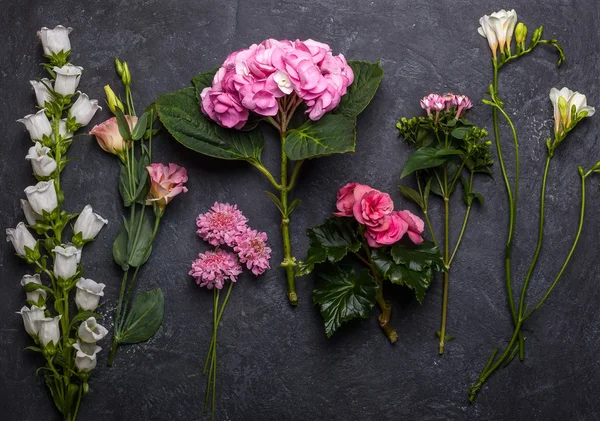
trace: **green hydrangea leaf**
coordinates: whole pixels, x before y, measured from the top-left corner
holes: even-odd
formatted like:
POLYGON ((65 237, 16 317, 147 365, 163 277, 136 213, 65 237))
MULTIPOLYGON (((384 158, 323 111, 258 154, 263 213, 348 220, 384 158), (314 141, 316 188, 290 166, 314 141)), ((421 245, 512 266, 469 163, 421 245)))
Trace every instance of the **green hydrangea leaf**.
POLYGON ((354 74, 354 81, 348 88, 347 93, 342 98, 336 112, 349 116, 354 117, 358 116, 369 104, 377 91, 381 81, 384 75, 384 71, 378 62, 372 63, 364 61, 349 61, 348 63, 352 69, 354 74))

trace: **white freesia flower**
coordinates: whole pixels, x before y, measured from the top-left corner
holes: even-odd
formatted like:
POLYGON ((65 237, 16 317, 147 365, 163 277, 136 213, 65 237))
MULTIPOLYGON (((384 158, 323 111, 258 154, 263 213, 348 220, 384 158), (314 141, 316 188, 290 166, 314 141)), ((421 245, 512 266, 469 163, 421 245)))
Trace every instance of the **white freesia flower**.
POLYGON ((35 175, 47 177, 51 175, 57 167, 57 163, 53 158, 48 155, 51 149, 47 147, 43 147, 40 142, 36 142, 35 145, 30 148, 25 158, 31 162, 32 168, 35 175))
POLYGON ((277 84, 280 90, 285 94, 290 94, 293 90, 293 85, 287 73, 281 70, 277 70, 273 75, 273 79, 277 84))
POLYGON ((39 221, 43 219, 44 218, 40 215, 36 214, 33 210, 28 200, 22 199, 20 199, 21 207, 28 224, 30 225, 34 225, 39 221))
POLYGON ((52 103, 52 96, 48 88, 52 89, 53 85, 53 81, 46 78, 44 78, 40 81, 36 81, 32 80, 30 82, 35 92, 37 102, 40 108, 44 108, 46 102, 52 103))
POLYGON ((86 205, 78 217, 75 223, 73 232, 76 234, 81 233, 83 240, 91 240, 95 238, 104 225, 109 222, 96 213, 94 213, 92 208, 90 205, 86 205))
POLYGON ((96 320, 94 317, 90 317, 81 324, 78 330, 78 335, 80 339, 84 342, 89 343, 94 343, 104 338, 107 334, 108 330, 96 322, 96 320))
POLYGON ((77 350, 75 361, 76 366, 80 372, 88 372, 94 369, 97 365, 97 361, 96 354, 103 349, 94 343, 88 343, 78 340, 74 345, 73 343, 73 348, 77 350))
POLYGON ((76 284, 77 289, 75 298, 75 302, 79 310, 94 311, 98 306, 100 298, 104 295, 105 284, 96 282, 90 279, 80 278, 76 284))
POLYGON ((61 320, 62 314, 52 318, 43 318, 39 320, 39 326, 38 337, 40 342, 43 347, 47 346, 51 343, 55 346, 57 345, 60 339, 61 334, 60 333, 59 321, 61 320))
POLYGON ((83 68, 79 66, 75 66, 71 64, 68 64, 62 67, 54 67, 53 70, 56 74, 56 78, 54 88, 55 92, 65 96, 74 94, 79 84, 80 78, 83 68))
POLYGON ((21 315, 23 320, 25 329, 29 335, 35 338, 38 334, 40 327, 40 320, 45 319, 44 311, 46 307, 38 307, 34 305, 29 308, 26 306, 22 307, 20 311, 16 313, 21 315))
MULTIPOLYGON (((45 301, 47 295, 47 291, 40 289, 38 289, 31 292, 26 292, 27 300, 28 300, 34 303, 38 303, 40 295, 45 301)), ((27 284, 32 283, 42 285, 41 279, 39 273, 34 275, 24 275, 21 280, 21 286, 25 287, 27 284)))
POLYGON ((7 241, 11 241, 15 250, 18 255, 22 256, 26 255, 25 247, 34 250, 36 246, 36 240, 28 230, 23 222, 21 222, 14 228, 6 229, 7 241))
POLYGON ((69 111, 69 117, 74 118, 78 124, 80 124, 83 126, 87 125, 91 120, 95 114, 97 110, 102 109, 98 104, 98 100, 90 100, 87 94, 78 91, 79 95, 77 100, 71 107, 69 111))
POLYGON ((54 266, 53 271, 55 276, 64 280, 66 280, 74 276, 77 272, 78 256, 81 252, 75 247, 71 245, 63 245, 65 247, 57 246, 51 251, 55 253, 54 266))
POLYGON ((37 34, 42 43, 44 54, 49 55, 55 54, 61 52, 61 51, 66 52, 71 50, 69 35, 73 28, 67 28, 61 25, 57 25, 54 29, 43 27, 41 29, 37 34))
POLYGON ((564 131, 573 127, 572 115, 573 107, 574 109, 576 119, 592 116, 595 112, 595 108, 587 105, 587 101, 586 96, 580 93, 564 87, 560 91, 556 88, 552 88, 549 96, 554 108, 555 129, 555 133, 560 134, 564 133, 564 131))
POLYGON ((56 191, 54 185, 54 180, 47 181, 42 181, 37 183, 36 185, 27 187, 24 191, 31 206, 34 212, 43 215, 43 211, 52 212, 58 205, 58 201, 56 191))
POLYGON ((41 140, 44 135, 49 136, 52 134, 52 127, 50 122, 48 118, 45 113, 45 109, 42 109, 35 114, 31 114, 27 115, 21 119, 17 120, 17 122, 23 123, 28 131, 32 140, 41 140))
POLYGON ((510 46, 513 36, 515 27, 517 23, 517 15, 515 9, 508 11, 503 9, 490 15, 485 15, 479 20, 480 26, 478 29, 478 33, 487 39, 494 58, 495 60, 498 46, 501 52, 504 52, 505 48, 510 52, 510 46))

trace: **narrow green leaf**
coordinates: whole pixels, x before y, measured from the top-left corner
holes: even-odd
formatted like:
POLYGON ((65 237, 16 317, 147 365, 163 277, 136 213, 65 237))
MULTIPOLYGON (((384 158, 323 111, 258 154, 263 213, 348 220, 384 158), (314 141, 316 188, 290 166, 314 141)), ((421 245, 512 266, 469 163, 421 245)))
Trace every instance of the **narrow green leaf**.
POLYGON ((287 217, 288 216, 289 216, 297 206, 299 206, 302 202, 301 200, 296 198, 297 199, 294 199, 288 207, 287 217))
POLYGON ((424 209, 424 204, 420 194, 415 190, 411 188, 399 185, 398 187, 400 190, 402 195, 408 199, 413 201, 414 202, 422 209, 424 209))
POLYGON ((120 229, 118 234, 113 244, 113 249, 112 247, 114 261, 126 271, 129 267, 127 260, 128 254, 127 250, 128 246, 128 240, 127 223, 123 222, 120 229))
POLYGON ((135 298, 124 322, 119 340, 120 343, 130 344, 144 342, 151 338, 159 328, 162 322, 164 314, 164 297, 160 289, 155 289, 139 295, 135 298))
POLYGON ((129 243, 131 248, 128 253, 128 264, 132 267, 138 267, 144 264, 148 259, 152 250, 152 246, 151 242, 154 228, 154 214, 146 207, 144 207, 144 213, 138 211, 133 225, 133 229, 129 243), (140 218, 143 216, 143 220, 140 227, 140 218), (140 228, 138 232, 138 225, 140 228))
MULTIPOLYGON (((446 342, 455 339, 455 336, 449 335, 445 335, 445 340, 446 342)), ((441 335, 441 331, 439 329, 436 333, 437 338, 440 338, 441 335)))
POLYGON ((352 69, 354 74, 354 81, 348 88, 347 94, 343 96, 337 109, 339 113, 353 117, 355 117, 365 109, 371 101, 377 91, 384 74, 379 62, 371 63, 363 61, 349 61, 348 63, 352 69))
POLYGON ((37 284, 32 282, 30 282, 23 287, 25 292, 32 292, 38 290, 42 290, 46 291, 51 294, 54 294, 54 291, 50 288, 41 284, 37 284))
POLYGON ((131 194, 131 190, 130 175, 128 170, 126 166, 122 162, 120 165, 119 187, 119 191, 123 201, 124 206, 129 208, 134 199, 131 194))
POLYGON ((130 140, 132 139, 131 132, 129 124, 126 119, 125 116, 121 110, 117 108, 115 108, 115 114, 118 125, 118 128, 121 136, 126 140, 130 140))
POLYGON ((75 323, 79 322, 84 321, 91 317, 98 319, 103 317, 102 315, 91 311, 81 311, 75 315, 71 320, 70 324, 71 328, 75 323))
POLYGON ((289 131, 284 143, 283 147, 286 154, 291 160, 300 160, 335 154, 339 154, 349 152, 354 152, 355 148, 355 118, 339 114, 325 114, 322 118, 316 121, 309 120, 301 126, 295 129, 289 131))
POLYGON ((410 155, 400 177, 403 178, 418 170, 436 167, 442 165, 455 156, 464 154, 460 150, 449 148, 444 148, 440 149, 428 147, 424 147, 417 150, 410 155))
POLYGON ((131 136, 133 140, 138 140, 142 138, 146 132, 148 126, 149 114, 145 111, 140 118, 139 118, 137 123, 132 132, 131 131, 131 136))
POLYGON ((270 198, 279 210, 282 216, 285 216, 285 213, 283 209, 283 206, 280 200, 277 196, 272 193, 268 191, 264 191, 266 195, 270 198))
POLYGON ((375 303, 377 291, 379 287, 367 269, 362 269, 358 274, 351 268, 341 268, 337 266, 327 265, 324 269, 319 271, 313 292, 313 302, 319 306, 321 314, 324 319, 325 332, 329 338, 339 327, 344 322, 357 318, 368 318, 371 310, 375 303))
POLYGON ((43 350, 39 347, 35 346, 28 346, 23 349, 25 350, 29 350, 34 352, 38 352, 41 353, 42 351, 43 350))

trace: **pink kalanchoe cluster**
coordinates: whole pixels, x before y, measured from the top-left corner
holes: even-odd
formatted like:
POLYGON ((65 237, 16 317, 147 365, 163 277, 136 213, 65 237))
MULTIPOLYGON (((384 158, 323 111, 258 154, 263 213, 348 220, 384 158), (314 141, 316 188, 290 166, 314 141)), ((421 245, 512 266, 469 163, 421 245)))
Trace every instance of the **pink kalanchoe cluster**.
POLYGON ((194 277, 197 284, 202 287, 222 289, 227 278, 233 282, 237 282, 237 276, 242 273, 242 268, 235 254, 218 248, 217 250, 200 253, 197 260, 192 263, 192 268, 188 274, 194 277))
POLYGON ((239 236, 247 230, 247 224, 248 220, 236 206, 228 203, 215 203, 207 213, 198 215, 196 222, 198 228, 197 233, 200 237, 211 245, 216 246, 225 244, 231 247, 239 236))
POLYGON ((376 248, 394 244, 407 234, 411 241, 416 244, 423 242, 422 233, 424 229, 424 221, 407 210, 393 211, 394 205, 392 199, 387 193, 383 193, 368 186, 356 183, 349 183, 341 188, 338 192, 336 206, 338 211, 333 214, 340 217, 354 217, 358 222, 366 227, 365 236, 370 246, 376 248))
POLYGON ((438 94, 430 94, 421 99, 420 104, 423 109, 426 110, 428 116, 431 116, 433 111, 435 114, 436 122, 439 115, 439 112, 445 110, 456 109, 456 114, 455 118, 459 119, 463 111, 472 108, 472 104, 469 98, 464 95, 456 95, 452 93, 448 93, 442 96, 438 94))
POLYGON ((267 233, 259 232, 248 227, 248 220, 236 206, 228 203, 220 203, 216 202, 208 212, 199 215, 196 221, 198 228, 197 234, 204 240, 218 249, 214 251, 199 254, 198 260, 193 262, 191 271, 189 272, 200 286, 222 288, 226 279, 231 279, 234 283, 242 270, 240 261, 257 276, 262 274, 271 267, 269 263, 271 250, 267 245, 267 233), (231 247, 234 253, 218 248, 224 245, 231 247))
POLYGON ((224 127, 240 129, 244 126, 251 112, 264 116, 275 116, 279 109, 279 98, 295 93, 308 107, 307 112, 311 120, 318 120, 327 112, 337 107, 341 99, 354 79, 354 73, 342 54, 334 56, 330 47, 326 44, 309 39, 304 41, 297 41, 267 39, 259 44, 253 44, 248 48, 230 54, 213 78, 212 85, 201 92, 201 110, 214 121, 224 127))

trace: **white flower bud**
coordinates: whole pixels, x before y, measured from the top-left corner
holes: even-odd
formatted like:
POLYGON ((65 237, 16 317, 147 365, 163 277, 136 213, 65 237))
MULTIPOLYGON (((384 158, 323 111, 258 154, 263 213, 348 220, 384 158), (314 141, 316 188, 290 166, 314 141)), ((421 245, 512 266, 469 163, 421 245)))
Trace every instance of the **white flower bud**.
POLYGON ((108 221, 95 213, 90 205, 86 205, 78 217, 75 223, 73 232, 76 234, 81 233, 83 240, 91 240, 95 238, 104 225, 108 223, 108 221))
POLYGON ((105 284, 96 282, 90 279, 80 278, 76 284, 77 289, 75 297, 75 302, 79 311, 94 311, 98 306, 100 297, 104 296, 104 292, 105 284))
POLYGON ((20 222, 14 229, 6 229, 7 241, 11 241, 16 252, 20 256, 25 256, 26 254, 25 247, 34 250, 37 243, 35 239, 25 226, 24 222, 20 222))

